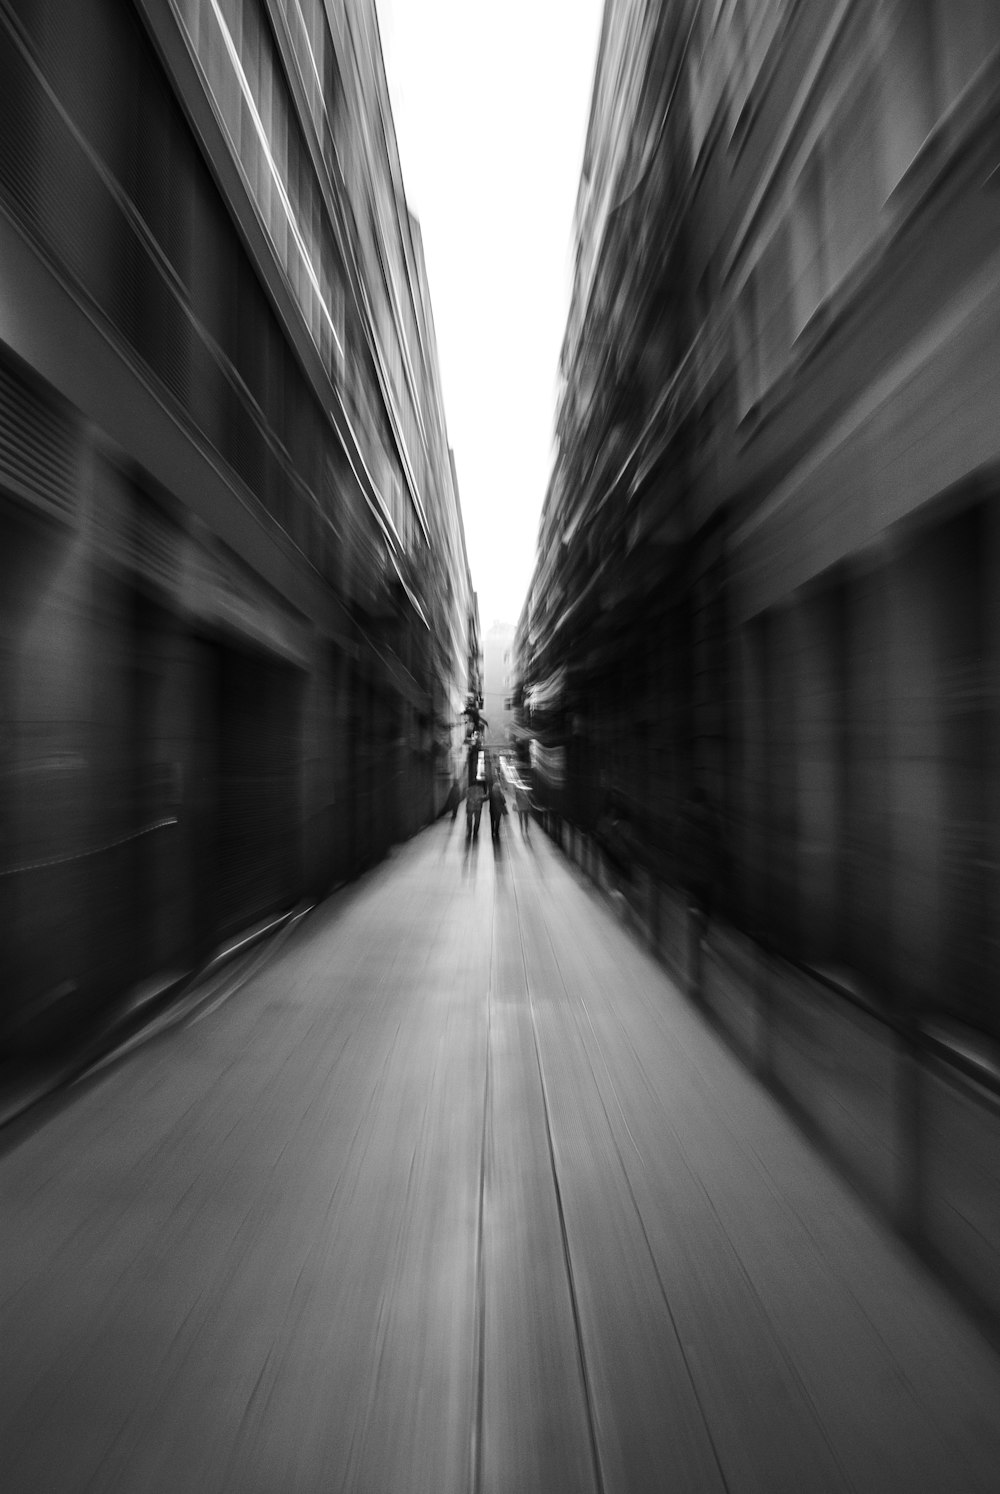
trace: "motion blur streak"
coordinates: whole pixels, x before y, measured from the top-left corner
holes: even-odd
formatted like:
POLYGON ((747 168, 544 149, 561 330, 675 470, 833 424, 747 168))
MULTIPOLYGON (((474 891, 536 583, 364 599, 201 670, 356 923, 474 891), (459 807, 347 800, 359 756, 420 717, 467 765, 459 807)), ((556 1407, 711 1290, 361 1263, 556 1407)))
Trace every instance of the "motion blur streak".
POLYGON ((1000 328, 1000 9, 990 0, 927 3, 734 0, 697 4, 607 0, 577 212, 574 291, 563 345, 555 462, 540 524, 538 563, 518 628, 511 694, 551 829, 580 862, 614 884, 635 919, 657 938, 670 927, 678 886, 709 930, 683 958, 688 978, 761 1072, 791 1098, 871 1196, 952 1271, 1000 1323, 1000 1188, 993 1160, 1000 1141, 1000 769, 1000 634, 997 629, 1000 328))
POLYGON ((561 359, 555 449, 532 582, 517 627, 480 628, 443 405, 422 238, 404 195, 373 0, 0 0, 0 1124, 0 1292, 0 1479, 13 1490, 580 1494, 994 1490, 998 1483, 1000 1362, 978 1325, 1000 1338, 1000 587, 1000 6, 989 0, 607 0, 576 214, 573 293, 561 359), (962 1292, 961 1308, 885 1226, 888 1219, 962 1292), (861 1203, 774 1101, 777 1095, 865 1196, 861 1203))
POLYGON ((0 910, 4 999, 0 1017, 0 1079, 109 1031, 145 992, 169 990, 224 940, 343 881, 438 813, 463 764, 463 708, 480 685, 478 620, 442 403, 420 232, 403 193, 372 0, 136 0, 5 0, 0 6, 0 910))

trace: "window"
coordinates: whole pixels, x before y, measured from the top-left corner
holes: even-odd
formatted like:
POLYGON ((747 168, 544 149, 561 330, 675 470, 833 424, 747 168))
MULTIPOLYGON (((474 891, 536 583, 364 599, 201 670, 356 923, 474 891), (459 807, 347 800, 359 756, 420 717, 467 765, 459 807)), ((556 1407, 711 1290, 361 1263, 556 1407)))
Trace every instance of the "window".
POLYGON ((825 296, 828 282, 826 255, 824 200, 825 194, 823 158, 818 148, 799 179, 792 208, 790 237, 792 290, 791 311, 793 337, 800 334, 825 296))
POLYGON ((874 89, 866 82, 846 99, 826 143, 825 154, 828 167, 826 187, 825 222, 826 255, 831 287, 852 269, 875 237, 881 205, 874 138, 877 119, 874 89))
POLYGON ((788 233, 787 225, 781 223, 762 252, 757 271, 757 310, 759 318, 759 372, 762 391, 775 382, 787 365, 792 336, 788 233))
POLYGON ((741 420, 751 411, 758 401, 761 390, 758 300, 756 278, 756 270, 752 270, 737 297, 734 310, 734 332, 736 347, 737 377, 737 417, 741 420))
POLYGON ((942 102, 947 105, 954 101, 1000 44, 1000 9, 995 0, 947 0, 940 8, 939 23, 942 41, 941 70, 942 102))
POLYGON ((910 164, 929 133, 938 115, 939 109, 934 73, 935 31, 930 0, 909 0, 905 7, 900 6, 888 42, 883 67, 884 108, 884 153, 887 193, 893 189, 910 164))

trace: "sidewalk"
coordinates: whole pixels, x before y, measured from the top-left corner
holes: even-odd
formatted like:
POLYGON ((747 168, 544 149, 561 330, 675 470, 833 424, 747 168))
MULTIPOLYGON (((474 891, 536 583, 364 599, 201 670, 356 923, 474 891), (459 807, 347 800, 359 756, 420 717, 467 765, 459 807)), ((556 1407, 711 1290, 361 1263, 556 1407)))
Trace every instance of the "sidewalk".
POLYGON ((88 1082, 0 1158, 5 1224, 0 1251, 0 1457, 5 1491, 233 1491, 238 1494, 326 1491, 606 1491, 929 1494, 996 1490, 1000 1456, 1000 1362, 937 1284, 870 1215, 538 830, 526 846, 509 819, 498 856, 485 835, 467 850, 462 823, 444 819, 310 916, 247 985, 88 1082))
POLYGON ((1000 1049, 988 1033, 966 1027, 943 1013, 918 1012, 912 1021, 867 988, 852 969, 803 965, 716 916, 696 946, 688 902, 680 890, 637 869, 629 885, 621 889, 592 838, 557 820, 550 827, 581 874, 705 1014, 747 1066, 780 1099, 809 1138, 839 1168, 866 1201, 910 1243, 976 1314, 995 1344, 1000 1344, 1000 1175, 995 1167, 1000 1141, 1000 1049))
POLYGON ((213 999, 218 989, 235 979, 241 982, 257 960, 261 944, 274 943, 282 931, 305 915, 304 906, 260 920, 234 939, 227 941, 197 970, 165 972, 139 984, 111 1009, 99 1026, 56 1054, 0 1063, 0 1129, 27 1116, 36 1104, 53 1098, 97 1068, 102 1067, 180 1021, 197 1006, 213 999))

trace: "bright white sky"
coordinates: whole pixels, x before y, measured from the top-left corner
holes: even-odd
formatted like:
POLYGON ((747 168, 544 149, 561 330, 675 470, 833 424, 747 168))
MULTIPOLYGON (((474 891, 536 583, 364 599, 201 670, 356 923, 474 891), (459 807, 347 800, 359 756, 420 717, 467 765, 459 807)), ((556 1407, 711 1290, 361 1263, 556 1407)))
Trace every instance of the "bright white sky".
POLYGON ((477 0, 376 0, 383 50, 407 200, 421 224, 437 339, 447 426, 456 463, 470 565, 484 631, 496 620, 516 623, 533 569, 540 510, 551 469, 557 371, 570 294, 573 215, 583 153, 604 0, 510 0, 504 5, 486 5, 477 0))

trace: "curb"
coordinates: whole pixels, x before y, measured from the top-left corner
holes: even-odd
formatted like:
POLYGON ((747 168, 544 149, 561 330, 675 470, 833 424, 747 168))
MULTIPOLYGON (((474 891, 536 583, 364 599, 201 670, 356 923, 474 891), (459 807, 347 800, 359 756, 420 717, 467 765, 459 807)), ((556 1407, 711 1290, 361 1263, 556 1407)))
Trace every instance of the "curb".
POLYGON ((149 1041, 185 1021, 207 1016, 244 985, 280 947, 280 943, 316 905, 312 903, 300 903, 290 910, 251 926, 234 940, 221 946, 205 963, 191 971, 153 976, 133 987, 108 1023, 70 1055, 52 1063, 22 1066, 18 1076, 0 1084, 0 1134, 46 1099, 103 1071, 149 1041), (266 941, 266 947, 258 960, 246 959, 266 941), (233 964, 241 967, 234 973, 233 964))

